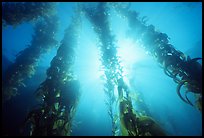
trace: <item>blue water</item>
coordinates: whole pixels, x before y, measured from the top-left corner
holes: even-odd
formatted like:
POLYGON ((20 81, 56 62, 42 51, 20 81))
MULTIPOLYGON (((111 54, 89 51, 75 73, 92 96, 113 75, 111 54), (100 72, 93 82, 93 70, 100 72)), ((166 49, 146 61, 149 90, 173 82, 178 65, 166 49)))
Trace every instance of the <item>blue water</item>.
MULTIPOLYGON (((145 50, 136 44, 127 34, 128 25, 126 21, 112 14, 110 20, 110 24, 112 29, 112 33, 116 36, 118 48, 118 54, 121 58, 121 64, 124 68, 124 74, 133 92, 139 92, 148 108, 148 111, 170 135, 189 136, 202 135, 202 114, 195 108, 183 102, 176 93, 176 84, 171 78, 164 74, 163 70, 153 58, 147 54, 145 50)), ((106 96, 103 91, 103 81, 100 77, 103 73, 99 57, 99 50, 96 45, 96 35, 92 29, 91 25, 87 19, 83 17, 79 45, 77 48, 76 57, 74 65, 74 72, 81 84, 81 94, 80 99, 74 119, 71 135, 84 135, 88 136, 99 135, 103 135, 107 136, 111 135, 111 121, 108 115, 105 100, 106 96)), ((147 24, 153 24, 157 30, 165 33, 171 38, 170 43, 177 49, 194 58, 198 57, 202 57, 202 2, 196 2, 186 3, 178 2, 134 2, 129 9, 138 11, 141 16, 147 16, 148 19, 147 24)), ((30 79, 25 80, 28 87, 20 89, 20 95, 18 95, 3 106, 3 128, 5 135, 19 135, 18 126, 25 117, 31 107, 37 104, 35 100, 33 93, 38 87, 40 83, 44 81, 46 77, 46 70, 50 65, 51 60, 56 54, 57 48, 53 48, 49 53, 42 55, 39 61, 39 65, 36 70, 36 74, 30 79)), ((34 23, 29 22, 25 22, 15 27, 9 26, 2 30, 2 49, 3 61, 9 64, 3 64, 3 72, 8 65, 15 61, 15 55, 27 46, 31 42, 34 23)), ((59 43, 64 37, 64 31, 69 25, 71 21, 71 17, 74 13, 73 8, 77 3, 62 3, 57 3, 57 14, 60 19, 60 26, 56 36, 59 43)))

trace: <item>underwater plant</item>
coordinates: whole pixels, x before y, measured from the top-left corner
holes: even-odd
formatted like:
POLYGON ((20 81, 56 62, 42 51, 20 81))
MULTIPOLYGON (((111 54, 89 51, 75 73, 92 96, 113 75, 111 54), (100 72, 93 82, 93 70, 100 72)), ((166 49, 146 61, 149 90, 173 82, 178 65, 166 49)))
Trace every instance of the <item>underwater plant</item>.
POLYGON ((37 98, 40 102, 41 106, 37 110, 33 109, 28 115, 27 119, 24 123, 31 123, 30 135, 35 136, 43 135, 44 136, 69 136, 71 133, 71 126, 72 122, 80 96, 80 85, 78 80, 74 76, 72 70, 72 66, 74 62, 74 57, 75 55, 74 50, 77 45, 77 41, 79 32, 78 26, 79 27, 81 21, 80 18, 80 14, 76 14, 72 19, 72 21, 68 28, 65 31, 64 37, 57 51, 56 55, 51 62, 50 66, 47 70, 47 77, 45 81, 41 83, 39 87, 35 92, 37 98))
POLYGON ((3 26, 12 25, 12 26, 16 26, 23 23, 24 22, 35 21, 41 17, 45 17, 50 15, 54 15, 55 14, 55 10, 56 4, 51 2, 3 2, 2 5, 2 16, 3 26))
POLYGON ((113 110, 113 106, 114 104, 116 99, 114 95, 114 89, 116 80, 121 76, 122 71, 119 64, 117 55, 116 54, 116 50, 117 52, 116 46, 114 43, 114 35, 111 34, 111 30, 110 30, 108 18, 109 13, 106 3, 100 2, 97 6, 97 7, 93 12, 93 9, 89 7, 83 7, 83 12, 84 10, 85 15, 92 24, 94 29, 94 30, 98 36, 99 39, 98 46, 100 48, 101 54, 101 61, 104 69, 105 77, 106 82, 105 82, 104 86, 104 91, 107 96, 107 99, 106 104, 108 108, 108 113, 111 119, 112 123, 112 135, 116 135, 117 129, 118 129, 116 124, 117 118, 116 112, 115 114, 113 110))
POLYGON ((37 22, 34 29, 34 34, 32 37, 31 44, 27 46, 24 50, 20 51, 16 58, 14 63, 6 70, 5 77, 3 80, 3 100, 6 101, 15 96, 18 94, 18 88, 26 85, 22 82, 27 78, 31 78, 35 73, 35 69, 37 65, 39 59, 41 55, 45 53, 50 49, 57 46, 57 42, 58 43, 55 39, 56 34, 58 27, 58 20, 57 16, 48 16, 50 17, 45 17, 37 22))
POLYGON ((140 112, 136 112, 133 107, 132 103, 132 99, 130 95, 128 94, 130 93, 123 79, 119 79, 118 82, 118 86, 119 104, 120 124, 121 126, 121 134, 124 136, 165 136, 167 135, 165 131, 160 127, 160 125, 149 116, 143 115, 140 114, 140 112))
MULTIPOLYGON (((115 3, 99 2, 96 7, 90 7, 83 3, 78 5, 74 12, 75 16, 72 16, 71 23, 65 31, 63 38, 60 43, 59 48, 55 37, 59 22, 57 16, 51 16, 40 12, 42 8, 32 16, 23 18, 24 13, 19 13, 26 9, 17 3, 13 6, 20 6, 15 10, 18 10, 17 15, 13 14, 12 19, 6 18, 9 21, 3 20, 3 24, 8 25, 17 25, 23 22, 34 21, 38 20, 34 29, 35 33, 32 37, 31 43, 23 50, 16 55, 15 63, 8 68, 3 83, 3 100, 7 100, 19 94, 17 90, 21 87, 27 87, 24 83, 27 78, 31 78, 35 73, 35 69, 38 64, 39 57, 44 53, 57 46, 57 52, 51 61, 49 67, 46 71, 46 78, 38 87, 34 93, 39 104, 35 108, 31 108, 23 123, 23 131, 27 133, 31 136, 65 136, 76 135, 72 131, 74 124, 74 118, 81 94, 80 83, 75 75, 73 66, 75 62, 79 36, 81 31, 82 15, 86 17, 91 24, 91 28, 95 31, 98 49, 100 50, 100 60, 102 64, 104 85, 103 90, 105 94, 105 103, 107 107, 107 112, 111 120, 111 131, 113 136, 167 136, 166 132, 152 116, 148 109, 147 105, 142 101, 144 96, 133 88, 135 81, 127 80, 121 63, 121 59, 118 55, 117 36, 113 34, 110 25, 111 8, 115 9, 120 17, 127 21, 131 30, 129 32, 133 34, 132 38, 141 43, 143 48, 151 54, 163 69, 164 73, 171 78, 178 84, 176 92, 183 101, 198 108, 202 113, 202 65, 197 62, 202 58, 196 58, 192 59, 173 47, 170 43, 170 39, 167 34, 157 31, 153 25, 146 25, 147 17, 145 16, 140 18, 138 12, 130 10, 130 3, 115 3), (187 95, 191 91, 196 97, 195 103, 191 102, 187 95), (185 97, 182 96, 183 88, 185 87, 185 97)), ((20 3, 25 5, 37 8, 37 3, 20 3)), ((38 6, 45 6, 42 1, 38 6)), ((28 15, 34 12, 29 10, 28 15)), ((89 110, 85 109, 86 113, 89 110)), ((44 12, 50 11, 48 9, 44 12)))
MULTIPOLYGON (((122 99, 128 99, 128 100, 131 104, 132 105, 132 101, 129 95, 129 91, 127 86, 124 81, 122 75, 123 71, 121 66, 119 62, 119 58, 117 55, 117 48, 115 44, 115 36, 111 34, 111 32, 108 19, 109 13, 108 3, 100 2, 94 12, 93 13, 93 9, 85 7, 84 5, 83 9, 84 11, 86 16, 92 24, 95 32, 97 33, 99 40, 98 47, 100 48, 101 52, 101 60, 102 64, 104 67, 105 79, 106 81, 104 85, 105 86, 104 91, 107 96, 107 100, 106 103, 108 108, 108 112, 112 122, 112 134, 113 136, 118 135, 117 133, 119 128, 118 128, 117 124, 118 116, 121 116, 120 117, 120 123, 121 131, 122 135, 132 135, 132 133, 128 133, 134 131, 130 128, 133 127, 140 127, 132 121, 132 119, 136 119, 136 116, 129 116, 131 114, 129 110, 128 111, 121 109, 122 104, 124 100, 122 99), (114 87, 118 87, 118 96, 120 109, 120 113, 121 114, 117 115, 117 113, 113 113, 113 106, 116 101, 116 98, 114 94, 114 87), (126 114, 126 113, 130 114, 124 118, 124 114, 126 114), (127 126, 126 124, 130 125, 131 127, 127 126), (126 134, 125 131, 129 131, 126 134)), ((134 136, 138 136, 140 135, 135 132, 134 136)), ((131 110, 133 110, 132 106, 128 108, 131 110)))
POLYGON ((114 8, 119 15, 121 18, 121 16, 126 19, 128 23, 132 33, 134 34, 133 38, 143 44, 143 47, 160 63, 164 70, 164 73, 170 77, 177 83, 178 83, 177 92, 180 98, 187 103, 193 106, 197 105, 193 105, 186 96, 186 100, 181 96, 180 92, 180 88, 183 84, 187 89, 187 91, 198 94, 202 97, 202 66, 196 61, 202 58, 198 58, 192 59, 190 57, 185 55, 180 51, 174 48, 169 42, 170 39, 167 34, 156 31, 154 26, 152 25, 146 25, 139 17, 137 12, 129 9, 127 8, 123 8, 122 3, 111 3, 111 7, 114 8))

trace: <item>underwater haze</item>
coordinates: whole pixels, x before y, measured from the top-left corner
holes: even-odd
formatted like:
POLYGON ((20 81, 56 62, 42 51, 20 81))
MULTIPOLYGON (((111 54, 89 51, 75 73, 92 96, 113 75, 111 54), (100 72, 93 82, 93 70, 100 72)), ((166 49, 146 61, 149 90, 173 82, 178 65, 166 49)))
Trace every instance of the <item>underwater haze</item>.
MULTIPOLYGON (((10 96, 2 105, 2 121, 3 135, 30 135, 30 127, 27 126, 23 133, 22 130, 23 123, 26 117, 33 108, 38 106, 40 101, 36 99, 35 92, 44 81, 48 79, 48 70, 54 63, 54 58, 59 52, 60 47, 66 44, 76 44, 73 53, 69 52, 64 54, 70 60, 62 62, 69 64, 71 68, 64 69, 68 71, 72 70, 73 80, 78 80, 80 85, 79 92, 75 96, 79 98, 77 104, 71 102, 68 104, 73 104, 74 112, 71 123, 70 136, 111 136, 113 129, 109 106, 106 101, 110 98, 104 88, 108 82, 108 76, 106 73, 108 67, 108 63, 112 64, 114 62, 105 61, 112 53, 105 55, 106 49, 111 49, 111 47, 102 49, 105 44, 113 46, 117 50, 114 55, 118 60, 117 65, 122 68, 121 75, 124 81, 129 89, 133 107, 136 113, 149 116, 154 119, 167 135, 174 136, 202 136, 202 106, 200 111, 193 103, 193 106, 183 101, 181 97, 186 96, 184 88, 180 89, 181 96, 180 98, 178 91, 178 84, 170 77, 165 72, 162 66, 147 47, 142 43, 143 35, 138 40, 140 32, 137 35, 131 27, 135 25, 128 22, 129 20, 121 15, 110 6, 118 3, 107 3, 109 5, 108 22, 109 30, 110 34, 102 34, 105 29, 97 30, 97 26, 103 25, 103 18, 98 18, 97 22, 89 15, 97 10, 99 2, 92 2, 80 3, 88 9, 92 9, 92 12, 81 12, 80 25, 73 23, 78 9, 76 9, 79 3, 75 2, 57 2, 53 14, 55 14, 59 20, 57 29, 48 35, 57 41, 53 41, 53 46, 48 46, 48 50, 42 50, 36 58, 37 63, 33 67, 35 70, 31 77, 25 76, 23 80, 25 87, 11 88, 19 93, 14 96, 10 96), (74 54, 72 63, 69 53, 74 54), (67 30, 73 26, 69 34, 67 30), (71 32, 76 30, 77 35, 71 32), (77 38, 77 42, 75 43, 75 38, 77 38), (114 38, 109 39, 109 36, 114 38)), ((119 4, 122 8, 139 13, 139 19, 143 21, 146 26, 154 25, 155 31, 167 34, 169 43, 177 50, 182 52, 186 57, 190 56, 191 59, 198 58, 202 58, 202 2, 124 2, 119 4)), ((30 57, 29 53, 21 59, 17 60, 22 54, 18 54, 30 46, 34 46, 34 39, 39 37, 36 33, 36 23, 42 19, 32 20, 26 17, 22 19, 22 22, 14 23, 7 21, 9 17, 3 17, 8 15, 3 13, 2 20, 5 20, 5 26, 2 25, 2 81, 7 82, 9 77, 7 77, 7 70, 14 64, 30 57)), ((111 109, 116 116, 121 113, 119 106, 121 101, 119 91, 119 80, 114 86, 112 93, 113 97, 113 104, 111 109)), ((116 135, 123 135, 119 118, 116 124, 117 128, 116 135)), ((190 92, 186 94, 191 101, 196 101, 195 95, 199 93, 190 92)), ((41 37, 43 46, 50 39, 41 37)), ((6 2, 2 2, 2 12, 10 12, 3 7, 6 2)), ((196 60, 202 67, 202 59, 196 60)), ((35 50, 27 51, 31 53, 35 56, 35 50)), ((32 2, 35 7, 38 3, 32 2)), ((37 13, 27 12, 30 14, 37 14, 37 13)), ((41 46, 41 44, 36 44, 36 46, 41 46)), ((40 14, 37 18, 44 15, 40 14)), ((52 21, 46 24, 52 24, 52 21)), ((68 51, 72 51, 71 47, 68 51)), ((68 111, 72 112, 72 108, 68 111)), ((49 18, 49 12, 47 13, 49 18)))

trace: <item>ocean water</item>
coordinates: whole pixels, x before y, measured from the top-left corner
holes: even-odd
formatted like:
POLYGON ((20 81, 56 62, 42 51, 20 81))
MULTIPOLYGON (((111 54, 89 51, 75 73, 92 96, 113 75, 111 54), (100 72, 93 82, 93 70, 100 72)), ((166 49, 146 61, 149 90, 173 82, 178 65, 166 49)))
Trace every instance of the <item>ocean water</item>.
MULTIPOLYGON (((156 60, 139 44, 135 40, 131 31, 128 21, 116 15, 116 11, 110 8, 109 24, 111 29, 111 33, 115 36, 115 44, 117 47, 117 56, 120 57, 120 66, 123 67, 123 74, 124 79, 132 93, 132 101, 135 110, 139 109, 145 114, 149 115, 156 120, 161 127, 170 135, 175 136, 202 136, 202 114, 199 110, 192 106, 183 102, 176 92, 177 86, 173 79, 166 75, 156 60), (138 102, 138 95, 141 102, 138 102)), ((112 136, 112 131, 111 120, 108 112, 108 108, 105 103, 107 96, 103 91, 105 81, 103 77, 104 73, 103 64, 101 61, 100 49, 97 44, 97 35, 91 22, 83 15, 81 21, 79 28, 78 41, 75 51, 75 59, 72 67, 75 77, 80 81, 80 90, 79 101, 76 107, 76 111, 73 117, 71 132, 71 136, 112 136)), ((202 2, 134 2, 130 3, 123 3, 124 8, 129 5, 129 10, 137 11, 140 17, 146 16, 146 25, 154 25, 156 30, 167 34, 170 38, 169 42, 178 50, 189 56, 193 59, 198 57, 202 58, 202 2)), ((56 34, 57 46, 50 48, 49 52, 45 52, 39 57, 38 64, 35 72, 31 78, 25 78, 24 83, 27 87, 18 87, 19 94, 2 104, 2 121, 3 135, 29 135, 28 131, 23 134, 19 131, 23 122, 30 110, 38 103, 33 93, 46 78, 46 70, 50 67, 52 59, 56 56, 61 41, 64 37, 65 31, 69 26, 76 11, 74 9, 78 3, 74 2, 60 2, 56 4, 55 13, 59 19, 59 26, 56 34)), ((31 44, 37 21, 25 21, 15 25, 8 25, 2 28, 2 79, 3 83, 7 79, 6 75, 6 71, 15 61, 17 54, 31 44)), ((89 7, 96 8, 98 3, 82 3, 89 7)), ((118 114, 118 107, 117 104, 113 106, 113 110, 118 114)), ((117 86, 114 91, 115 98, 118 99, 117 86)), ((195 100, 192 93, 187 94, 191 100, 195 100)), ((202 59, 198 61, 202 66, 202 59)))

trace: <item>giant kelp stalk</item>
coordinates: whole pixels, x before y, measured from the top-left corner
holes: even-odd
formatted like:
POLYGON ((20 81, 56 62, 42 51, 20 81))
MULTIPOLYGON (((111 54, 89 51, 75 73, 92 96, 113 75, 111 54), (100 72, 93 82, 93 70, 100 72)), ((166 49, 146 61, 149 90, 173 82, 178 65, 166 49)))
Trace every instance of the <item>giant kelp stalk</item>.
POLYGON ((55 3, 47 2, 3 2, 2 7, 2 21, 4 26, 9 25, 15 26, 20 24, 24 22, 32 21, 36 21, 39 17, 45 17, 49 15, 53 15, 55 12, 55 8, 56 4, 55 3))
POLYGON ((123 77, 121 75, 122 70, 119 64, 117 54, 116 46, 114 43, 114 37, 111 33, 110 27, 108 23, 108 14, 109 14, 105 3, 100 3, 98 6, 96 12, 94 9, 87 7, 84 6, 84 11, 86 16, 93 25, 94 29, 94 31, 97 33, 99 40, 98 48, 99 46, 101 53, 101 58, 102 64, 104 68, 106 83, 105 81, 105 86, 104 90, 106 95, 107 95, 107 99, 106 103, 108 108, 108 114, 110 115, 112 123, 112 135, 116 135, 117 126, 116 123, 116 119, 117 117, 115 112, 114 114, 114 104, 116 100, 114 94, 114 88, 119 77, 123 77))
POLYGON ((41 102, 40 107, 31 111, 28 115, 26 122, 31 123, 31 127, 30 134, 34 136, 37 135, 51 136, 52 135, 69 136, 71 132, 71 124, 80 95, 79 88, 79 84, 78 80, 76 80, 72 71, 72 65, 74 64, 75 54, 75 48, 77 44, 77 39, 79 35, 79 26, 81 21, 78 13, 76 16, 74 16, 72 21, 68 28, 65 31, 64 37, 61 43, 56 55, 51 62, 51 66, 47 70, 47 77, 45 81, 41 83, 39 87, 36 91, 36 96, 41 102))
POLYGON ((191 92, 195 94, 197 99, 196 104, 197 108, 202 111, 202 66, 197 61, 201 59, 202 58, 196 58, 192 59, 188 56, 184 55, 185 54, 180 51, 175 49, 169 42, 169 38, 167 34, 156 31, 154 26, 152 25, 146 25, 146 22, 145 17, 139 18, 139 14, 135 11, 131 10, 130 11, 128 7, 123 6, 123 3, 113 3, 112 5, 121 17, 122 17, 127 20, 128 23, 131 30, 130 33, 132 33, 133 38, 142 44, 143 46, 157 61, 163 67, 165 74, 172 78, 178 84, 177 88, 177 92, 180 98, 185 102, 193 106, 193 104, 188 98, 186 94, 189 92, 191 92), (185 94, 185 98, 182 97, 180 91, 182 86, 185 86, 186 89, 185 94))
POLYGON ((107 100, 106 103, 108 107, 108 112, 112 122, 112 135, 118 135, 117 130, 118 132, 118 124, 117 119, 120 115, 120 127, 122 135, 131 135, 135 136, 144 135, 151 133, 151 135, 166 135, 163 133, 158 134, 160 129, 158 125, 153 120, 148 117, 143 121, 145 117, 138 117, 134 114, 133 110, 131 97, 129 95, 129 89, 125 83, 123 79, 122 72, 122 68, 119 63, 119 58, 117 55, 117 48, 114 42, 115 42, 114 35, 111 34, 108 18, 110 14, 109 15, 109 10, 106 3, 99 3, 96 12, 95 9, 84 6, 85 15, 93 25, 94 30, 97 34, 99 38, 99 42, 98 45, 100 49, 101 53, 101 60, 104 68, 105 78, 106 79, 104 91, 107 96, 107 100), (119 116, 116 110, 114 113, 114 106, 116 99, 114 94, 115 86, 119 96, 118 98, 119 104, 119 116), (153 129, 158 132, 153 133, 153 129), (141 120, 138 122, 138 118, 141 120), (146 125, 145 129, 143 125, 146 125))
POLYGON ((114 89, 116 86, 119 97, 118 96, 119 102, 119 111, 121 131, 122 135, 144 136, 145 135, 165 135, 159 126, 150 118, 145 116, 137 117, 133 112, 132 101, 129 95, 129 90, 123 79, 122 72, 122 68, 119 63, 119 59, 117 55, 117 48, 114 42, 115 42, 114 35, 111 34, 111 32, 108 20, 109 15, 109 10, 106 3, 99 3, 97 8, 95 9, 83 6, 83 9, 86 16, 93 25, 94 30, 97 34, 99 38, 99 43, 98 45, 100 49, 101 53, 101 59, 104 69, 106 81, 104 90, 108 98, 107 97, 108 112, 111 118, 112 124, 112 134, 117 135, 117 113, 113 111, 114 107, 113 106, 116 100, 114 93, 114 89))
POLYGON ((132 99, 130 95, 130 90, 122 78, 118 80, 118 86, 119 104, 119 110, 121 130, 121 134, 124 136, 166 136, 166 133, 155 120, 150 117, 151 116, 142 115, 134 110, 132 103, 132 99))
POLYGON ((43 18, 36 23, 34 30, 34 35, 32 36, 32 40, 30 45, 28 45, 25 49, 18 53, 18 54, 15 61, 7 70, 5 74, 5 77, 2 83, 3 83, 3 100, 7 100, 14 96, 18 95, 18 88, 26 85, 22 82, 28 77, 31 77, 35 72, 35 68, 41 55, 57 45, 57 40, 56 42, 55 37, 58 25, 58 20, 57 16, 48 16, 43 18))

